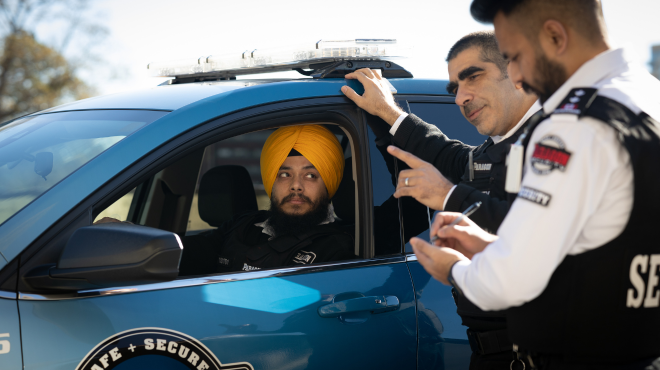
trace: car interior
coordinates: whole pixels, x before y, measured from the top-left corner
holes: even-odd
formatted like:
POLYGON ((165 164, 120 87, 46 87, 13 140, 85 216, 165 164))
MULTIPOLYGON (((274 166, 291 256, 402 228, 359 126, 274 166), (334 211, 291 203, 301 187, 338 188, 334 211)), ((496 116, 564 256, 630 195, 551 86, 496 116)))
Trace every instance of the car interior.
MULTIPOLYGON (((270 201, 264 189, 259 165, 261 150, 265 141, 275 129, 268 129, 237 136, 217 142, 188 154, 161 170, 108 206, 94 209, 94 224, 120 221, 151 227, 176 233, 182 240, 186 237, 215 229, 236 215, 251 211, 268 210, 270 201)), ((344 174, 338 190, 332 200, 337 220, 343 227, 349 228, 353 226, 357 237, 359 231, 356 185, 350 136, 340 126, 326 122, 321 123, 336 136, 344 150, 345 164, 344 174)), ((360 255, 359 240, 356 236, 355 254, 360 255)))

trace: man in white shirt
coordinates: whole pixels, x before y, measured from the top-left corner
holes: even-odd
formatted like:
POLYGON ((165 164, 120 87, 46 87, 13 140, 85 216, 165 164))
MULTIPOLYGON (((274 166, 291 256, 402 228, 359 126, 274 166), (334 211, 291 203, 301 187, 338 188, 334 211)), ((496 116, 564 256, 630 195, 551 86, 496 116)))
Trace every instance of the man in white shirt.
MULTIPOLYGON (((371 113, 379 116, 392 127, 385 129, 371 125, 378 137, 377 142, 393 143, 401 149, 390 148, 390 152, 407 161, 411 168, 400 172, 395 197, 410 196, 432 209, 462 212, 476 202, 481 202, 482 206, 472 219, 483 228, 494 231, 499 227, 510 206, 504 187, 506 155, 511 144, 515 142, 526 127, 531 116, 542 108, 535 95, 524 92, 521 84, 516 85, 508 78, 506 62, 500 52, 493 32, 475 32, 462 37, 449 50, 447 58, 450 81, 446 89, 449 94, 455 95, 455 101, 464 116, 480 133, 490 138, 476 148, 446 137, 438 127, 423 121, 413 114, 408 115, 395 105, 389 91, 380 84, 380 76, 367 69, 357 71, 345 77, 359 79, 365 87, 365 94, 360 97, 345 85, 343 92, 361 107, 371 113), (418 159, 410 161, 414 155, 429 163, 418 159), (405 150, 413 154, 403 154, 405 150)), ((458 312, 464 325, 468 327, 467 333, 473 352, 469 369, 509 369, 512 358, 512 342, 508 339, 505 312, 483 312, 463 296, 455 295, 458 312)))
POLYGON ((623 50, 609 48, 600 2, 596 0, 551 0, 489 1, 475 0, 472 5, 472 15, 482 22, 493 22, 501 51, 509 60, 509 77, 539 94, 545 116, 538 125, 532 125, 525 138, 524 175, 519 193, 496 236, 486 233, 467 219, 455 227, 443 227, 457 218, 458 214, 445 214, 435 220, 431 233, 440 236, 440 249, 418 239, 411 240, 419 260, 436 279, 453 285, 483 310, 506 310, 510 336, 519 352, 535 367, 546 369, 597 368, 660 369, 660 295, 658 283, 660 252, 655 229, 659 223, 660 153, 660 83, 642 67, 630 62, 623 50))

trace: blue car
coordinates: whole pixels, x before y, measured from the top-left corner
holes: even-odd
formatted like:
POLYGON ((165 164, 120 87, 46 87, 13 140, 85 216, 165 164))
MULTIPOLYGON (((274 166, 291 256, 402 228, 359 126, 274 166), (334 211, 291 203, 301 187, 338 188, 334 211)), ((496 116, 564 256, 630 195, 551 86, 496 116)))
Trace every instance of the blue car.
MULTIPOLYGON (((406 207, 395 207, 392 216, 399 220, 388 243, 396 245, 396 253, 382 247, 374 210, 392 198, 394 187, 386 155, 378 148, 372 126, 379 122, 342 95, 340 87, 347 84, 361 94, 361 84, 342 75, 364 66, 379 70, 387 78, 401 107, 438 126, 448 136, 476 146, 485 140, 462 116, 452 97, 445 93, 446 81, 415 78, 382 52, 392 41, 356 40, 346 45, 319 44, 288 62, 275 54, 244 53, 236 57, 208 57, 186 62, 148 66, 157 74, 174 77, 165 84, 150 89, 87 99, 38 112, 0 125, 0 369, 56 370, 155 369, 467 369, 471 350, 450 290, 429 276, 417 261, 407 241, 413 236, 405 228, 406 207), (187 237, 211 231, 243 209, 268 209, 269 200, 260 177, 259 157, 266 138, 278 127, 313 122, 329 128, 341 143, 349 170, 343 191, 332 199, 338 218, 355 230, 355 259, 222 274, 179 274, 179 261, 187 237), (236 80, 237 75, 298 69, 301 78, 236 80), (227 185, 228 168, 241 168, 243 180, 227 185), (199 187, 224 188, 221 195, 201 191, 199 187), (127 223, 99 223, 106 218, 127 223), (204 176, 212 170, 220 176, 204 176)), ((428 224, 420 235, 428 239, 428 224)), ((425 223, 433 215, 423 212, 425 223)))

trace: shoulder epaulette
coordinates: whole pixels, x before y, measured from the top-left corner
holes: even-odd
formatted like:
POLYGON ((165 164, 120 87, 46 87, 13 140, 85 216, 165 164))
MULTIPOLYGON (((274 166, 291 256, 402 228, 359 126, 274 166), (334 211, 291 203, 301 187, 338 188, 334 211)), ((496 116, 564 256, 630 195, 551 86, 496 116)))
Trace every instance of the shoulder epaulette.
POLYGON ((573 114, 581 116, 585 113, 597 95, 597 89, 591 88, 574 88, 569 93, 554 111, 552 114, 573 114))

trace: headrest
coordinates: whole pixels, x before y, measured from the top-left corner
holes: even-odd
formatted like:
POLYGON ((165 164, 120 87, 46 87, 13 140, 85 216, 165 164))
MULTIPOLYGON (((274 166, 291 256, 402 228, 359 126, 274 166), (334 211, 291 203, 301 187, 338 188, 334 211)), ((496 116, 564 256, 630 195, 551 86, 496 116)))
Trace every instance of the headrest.
POLYGON ((335 214, 341 219, 348 224, 355 224, 355 183, 353 179, 352 164, 352 158, 348 157, 345 161, 342 180, 340 183, 337 191, 332 199, 332 203, 334 208, 335 214))
POLYGON ((248 172, 244 167, 236 165, 224 165, 213 168, 204 174, 201 180, 198 197, 198 206, 200 217, 207 223, 212 226, 217 227, 234 216, 246 212, 258 210, 255 193, 251 177, 248 172))

